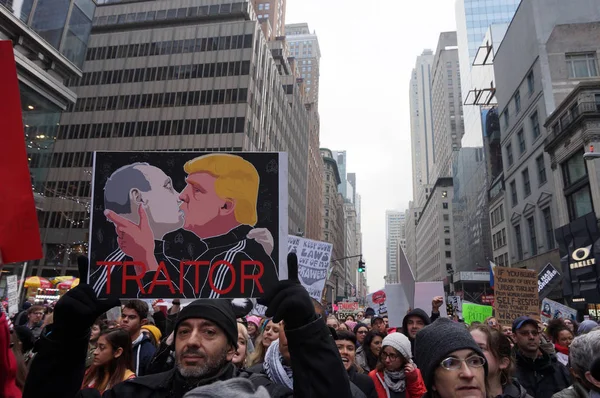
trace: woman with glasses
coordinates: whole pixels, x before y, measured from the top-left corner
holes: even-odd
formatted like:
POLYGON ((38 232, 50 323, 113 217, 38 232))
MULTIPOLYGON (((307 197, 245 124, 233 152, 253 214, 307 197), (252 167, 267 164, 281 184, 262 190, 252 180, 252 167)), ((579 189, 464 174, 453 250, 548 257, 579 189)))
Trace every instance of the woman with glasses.
POLYGON ((375 369, 368 374, 374 382, 378 398, 398 398, 402 397, 413 398, 420 398, 427 392, 420 372, 412 360, 411 344, 407 337, 400 333, 394 332, 386 336, 383 340, 378 362, 375 369))
POLYGON ((488 373, 488 366, 482 350, 475 342, 473 338, 463 325, 444 318, 440 318, 420 331, 416 336, 415 355, 416 362, 422 374, 428 393, 423 397, 432 398, 488 398, 486 378, 488 373))
POLYGON ((364 340, 369 330, 368 326, 365 325, 361 323, 358 323, 353 329, 353 331, 356 336, 357 344, 357 348, 361 346, 364 342, 364 340))
POLYGON ((375 368, 380 354, 382 341, 386 334, 371 329, 366 335, 363 342, 363 345, 357 349, 356 356, 356 364, 361 367, 365 373, 368 373, 375 368))
POLYGON ((488 374, 487 378, 488 388, 488 392, 491 397, 514 398, 531 398, 527 393, 526 389, 515 379, 512 376, 515 365, 515 360, 510 339, 505 335, 496 330, 484 325, 478 325, 470 328, 471 335, 484 354, 488 365, 488 374))

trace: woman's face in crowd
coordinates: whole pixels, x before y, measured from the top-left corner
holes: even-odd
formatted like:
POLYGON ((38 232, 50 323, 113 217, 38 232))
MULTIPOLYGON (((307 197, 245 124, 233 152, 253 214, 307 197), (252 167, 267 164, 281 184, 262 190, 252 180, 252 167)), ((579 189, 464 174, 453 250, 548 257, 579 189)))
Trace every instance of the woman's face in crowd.
POLYGON ((347 325, 344 323, 340 323, 338 327, 338 330, 342 330, 347 331, 349 330, 347 325))
POLYGON ((363 312, 359 312, 356 317, 357 322, 358 321, 362 321, 364 318, 364 314, 363 312))
POLYGON ((248 326, 247 327, 248 333, 252 336, 256 333, 257 329, 256 325, 252 322, 248 322, 248 326))
POLYGON ((385 367, 386 371, 395 372, 401 370, 405 363, 405 359, 397 350, 390 346, 386 346, 383 350, 380 355, 380 360, 385 367))
POLYGON ((336 345, 340 353, 345 369, 348 371, 354 363, 355 361, 356 348, 353 342, 349 340, 337 340, 336 345))
POLYGON ((500 372, 500 369, 498 361, 489 349, 488 345, 487 336, 482 331, 478 330, 472 330, 471 334, 476 343, 482 350, 488 364, 488 372, 489 376, 493 376, 500 372))
POLYGON ((569 319, 565 319, 564 322, 568 329, 569 328, 573 333, 574 327, 574 326, 571 320, 569 319))
POLYGON ((338 330, 339 326, 339 322, 334 318, 328 318, 326 323, 328 327, 332 327, 333 329, 338 330))
POLYGON ((497 329, 498 327, 498 320, 497 322, 496 318, 491 318, 488 322, 488 326, 493 327, 491 328, 497 329))
POLYGON ((262 343, 265 348, 270 346, 271 342, 279 338, 279 331, 280 327, 279 323, 274 323, 270 320, 263 333, 263 338, 262 343))
POLYGON ((367 333, 368 333, 368 329, 366 326, 363 326, 359 327, 356 334, 357 340, 357 341, 361 346, 363 343, 365 338, 367 333))
MULTIPOLYGON (((432 388, 437 392, 441 398, 486 398, 485 377, 485 371, 483 366, 479 367, 470 367, 464 361, 460 364, 460 368, 455 370, 448 370, 440 365, 435 371, 434 376, 434 384, 432 388)), ((472 350, 465 349, 452 352, 447 357, 455 358, 460 360, 464 360, 477 354, 472 350)))
POLYGON ((561 330, 558 335, 558 339, 557 343, 562 346, 568 348, 572 342, 573 338, 573 334, 569 331, 565 330, 561 330))
POLYGON ((345 320, 348 321, 354 321, 354 317, 352 315, 348 315, 345 320))
POLYGON ((502 329, 503 334, 506 336, 511 337, 513 336, 512 327, 510 326, 503 326, 502 329))
POLYGON ((370 347, 371 351, 375 356, 379 356, 381 351, 382 338, 379 336, 375 336, 371 342, 370 347))
POLYGON ((238 333, 238 338, 237 343, 238 347, 232 359, 233 364, 239 367, 243 367, 244 362, 246 358, 247 348, 247 343, 246 339, 240 330, 238 333))
POLYGON ((90 341, 94 342, 98 340, 101 330, 99 326, 96 324, 94 324, 91 329, 90 341))
POLYGON ((102 366, 109 363, 114 358, 118 358, 122 353, 122 349, 113 350, 112 345, 106 340, 105 336, 99 336, 98 343, 96 349, 94 350, 94 354, 93 365, 98 366, 102 366))

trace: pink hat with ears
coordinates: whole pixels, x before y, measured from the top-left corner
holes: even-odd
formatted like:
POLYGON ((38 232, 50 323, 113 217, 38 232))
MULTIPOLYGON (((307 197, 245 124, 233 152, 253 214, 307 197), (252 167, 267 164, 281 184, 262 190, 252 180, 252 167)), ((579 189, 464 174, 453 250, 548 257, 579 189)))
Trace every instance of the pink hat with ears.
POLYGON ((257 316, 247 316, 246 318, 247 322, 251 322, 255 324, 257 328, 258 327, 259 327, 261 323, 261 318, 257 316))

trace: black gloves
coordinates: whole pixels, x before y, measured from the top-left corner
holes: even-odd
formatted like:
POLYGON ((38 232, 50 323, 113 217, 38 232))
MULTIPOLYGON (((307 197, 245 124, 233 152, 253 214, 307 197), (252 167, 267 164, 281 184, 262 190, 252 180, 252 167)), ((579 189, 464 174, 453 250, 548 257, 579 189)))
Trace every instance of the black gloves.
POLYGON ((52 337, 79 337, 88 332, 96 319, 105 312, 114 307, 120 305, 120 301, 115 298, 104 300, 99 300, 91 286, 87 285, 88 259, 82 256, 78 258, 78 264, 80 276, 80 284, 66 293, 57 303, 54 310, 54 319, 52 337))
POLYGON ((267 306, 266 317, 273 317, 273 322, 285 321, 285 328, 296 329, 306 325, 315 320, 317 316, 311 298, 306 290, 300 283, 298 279, 298 261, 296 253, 290 253, 287 258, 288 272, 288 280, 279 281, 275 288, 270 291, 266 292, 264 297, 258 300, 258 303, 267 306))

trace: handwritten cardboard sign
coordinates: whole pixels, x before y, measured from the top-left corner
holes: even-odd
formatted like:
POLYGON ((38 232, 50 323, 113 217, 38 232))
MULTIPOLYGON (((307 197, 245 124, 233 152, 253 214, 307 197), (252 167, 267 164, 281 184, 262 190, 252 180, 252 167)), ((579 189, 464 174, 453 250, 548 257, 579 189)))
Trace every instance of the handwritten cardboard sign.
POLYGON ((496 267, 494 271, 495 275, 495 298, 494 307, 496 311, 496 317, 500 324, 505 325, 510 325, 517 317, 525 315, 536 319, 540 319, 540 310, 538 290, 538 276, 536 272, 531 270, 515 268, 496 267))
POLYGON ((298 258, 298 274, 300 282, 306 289, 311 297, 317 301, 321 300, 322 294, 326 281, 328 272, 331 262, 332 244, 303 238, 295 236, 288 236, 288 253, 295 252, 298 258))
POLYGON ((8 309, 8 313, 10 317, 18 313, 18 282, 16 275, 11 275, 6 278, 7 282, 7 287, 8 309))

